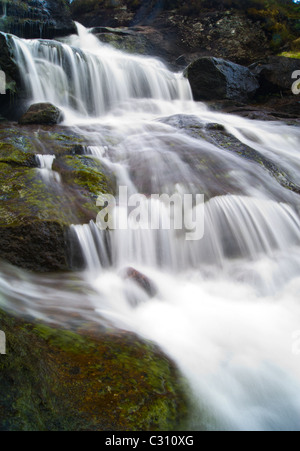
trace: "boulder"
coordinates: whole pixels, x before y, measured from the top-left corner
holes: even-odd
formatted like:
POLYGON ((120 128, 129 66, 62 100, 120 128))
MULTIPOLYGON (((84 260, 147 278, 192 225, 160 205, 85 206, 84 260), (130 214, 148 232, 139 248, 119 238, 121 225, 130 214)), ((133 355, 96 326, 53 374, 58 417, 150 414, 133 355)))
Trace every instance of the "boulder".
POLYGON ((51 125, 55 125, 61 123, 63 120, 63 114, 61 110, 55 106, 50 103, 40 103, 31 105, 27 112, 19 119, 19 124, 24 125, 32 124, 51 125))
POLYGON ((187 419, 188 404, 187 385, 174 364, 155 346, 130 333, 114 331, 102 333, 98 324, 85 324, 85 330, 67 330, 51 328, 31 321, 17 318, 0 310, 0 327, 6 333, 7 355, 0 358, 0 396, 1 402, 0 431, 161 431, 178 430, 187 419))
POLYGON ((299 59, 276 56, 271 56, 250 66, 251 71, 257 78, 260 84, 260 88, 257 94, 265 96, 276 93, 283 93, 292 94, 292 85, 295 79, 292 79, 292 74, 296 71, 300 71, 300 63, 299 59))
POLYGON ((151 298, 155 297, 157 294, 157 288, 153 282, 145 275, 134 268, 130 267, 128 267, 124 272, 123 276, 125 280, 133 281, 135 283, 151 298))
POLYGON ((190 83, 195 101, 212 100, 233 100, 241 102, 246 102, 252 97, 258 89, 259 85, 255 77, 248 68, 236 64, 222 59, 210 57, 203 57, 190 64, 184 72, 190 83))

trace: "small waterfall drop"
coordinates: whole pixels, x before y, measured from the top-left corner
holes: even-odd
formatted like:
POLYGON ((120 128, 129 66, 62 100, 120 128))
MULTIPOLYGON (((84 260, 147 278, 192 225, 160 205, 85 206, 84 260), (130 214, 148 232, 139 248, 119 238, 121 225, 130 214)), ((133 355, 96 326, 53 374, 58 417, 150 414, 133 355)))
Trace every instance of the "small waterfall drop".
POLYGON ((40 170, 42 177, 45 181, 49 183, 51 180, 55 180, 58 184, 62 180, 60 179, 60 175, 52 169, 54 160, 55 160, 55 156, 53 155, 49 155, 37 154, 36 157, 40 170))

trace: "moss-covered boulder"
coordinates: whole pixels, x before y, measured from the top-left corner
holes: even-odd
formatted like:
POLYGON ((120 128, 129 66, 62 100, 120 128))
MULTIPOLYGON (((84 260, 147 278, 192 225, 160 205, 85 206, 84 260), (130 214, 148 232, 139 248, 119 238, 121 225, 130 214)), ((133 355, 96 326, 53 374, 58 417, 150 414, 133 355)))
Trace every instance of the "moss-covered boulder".
POLYGON ((97 196, 103 193, 113 194, 115 189, 114 176, 95 159, 82 155, 86 144, 83 138, 63 128, 42 128, 9 126, 3 124, 0 129, 0 257, 15 265, 36 271, 53 271, 70 269, 68 232, 70 224, 82 224, 96 218, 98 211, 96 204, 97 196), (37 155, 47 153, 56 158, 53 170, 40 169, 37 155))
POLYGON ((105 27, 97 27, 93 29, 93 32, 101 42, 109 44, 115 48, 126 52, 131 54, 154 55, 154 49, 146 35, 144 33, 128 29, 116 29, 105 27))
POLYGON ((106 431, 177 430, 186 417, 187 409, 187 400, 185 392, 185 384, 175 367, 156 347, 128 333, 71 332, 66 330, 58 330, 24 321, 0 311, 0 329, 6 333, 7 355, 0 355, 0 431, 106 431))
POLYGON ((64 117, 63 112, 59 108, 54 105, 50 103, 38 103, 30 106, 26 113, 19 119, 19 123, 22 125, 34 124, 49 125, 56 125, 62 122, 64 117))
POLYGON ((75 189, 82 189, 83 195, 87 195, 88 199, 94 198, 96 200, 101 193, 106 193, 113 194, 115 191, 115 182, 113 174, 101 164, 99 160, 87 155, 66 155, 58 158, 54 161, 53 169, 61 174, 62 179, 67 185, 72 187, 75 189))

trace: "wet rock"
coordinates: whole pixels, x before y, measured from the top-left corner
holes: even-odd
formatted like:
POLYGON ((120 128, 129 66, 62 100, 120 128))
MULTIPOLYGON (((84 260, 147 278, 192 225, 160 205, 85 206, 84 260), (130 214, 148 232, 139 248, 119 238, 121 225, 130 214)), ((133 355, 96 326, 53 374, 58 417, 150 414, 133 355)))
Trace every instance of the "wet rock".
POLYGON ((157 288, 153 282, 145 275, 135 269, 131 267, 129 267, 124 271, 123 276, 126 280, 129 280, 134 282, 147 293, 148 296, 152 298, 156 296, 157 294, 157 288))
MULTIPOLYGON (((196 116, 176 115, 160 120, 164 123, 171 125, 176 128, 185 130, 184 132, 195 139, 201 140, 203 144, 210 143, 228 152, 231 152, 239 156, 240 158, 250 160, 256 163, 259 170, 264 169, 284 187, 293 192, 299 194, 300 192, 300 187, 292 181, 290 175, 277 163, 275 163, 254 149, 244 144, 233 136, 227 130, 222 124, 212 123, 206 123, 196 116)), ((198 175, 198 179, 202 181, 203 185, 199 184, 198 192, 202 192, 207 200, 214 196, 225 195, 229 193, 236 194, 242 194, 239 190, 239 186, 232 174, 232 168, 225 159, 219 160, 213 152, 209 151, 194 151, 192 146, 188 149, 182 149, 182 160, 192 166, 198 175)), ((265 120, 276 120, 276 118, 268 114, 257 108, 253 108, 253 113, 262 114, 256 117, 265 120)), ((238 114, 244 113, 250 114, 252 108, 244 106, 242 111, 238 114)), ((233 109, 233 105, 230 101, 231 108, 233 109)), ((290 125, 295 125, 294 120, 290 125)), ((249 135, 250 140, 254 138, 249 135)))
POLYGON ((225 99, 246 102, 249 98, 253 97, 259 86, 257 81, 249 69, 222 59, 206 57, 202 57, 193 63, 186 68, 185 75, 189 81, 194 95, 194 99, 198 101, 205 100, 216 100, 225 99))
POLYGON ((78 154, 83 147, 82 138, 60 127, 22 126, 10 125, 6 123, 0 125, 0 258, 20 267, 40 272, 68 270, 72 268, 72 263, 69 258, 69 238, 67 233, 71 224, 83 224, 95 219, 99 211, 96 205, 96 198, 99 193, 113 193, 114 177, 95 160, 78 154), (56 172, 38 169, 36 154, 43 154, 45 150, 56 157, 56 172))
POLYGON ((0 328, 6 333, 7 347, 7 356, 1 356, 0 365, 0 431, 102 431, 177 430, 186 418, 188 405, 185 384, 173 363, 155 346, 129 333, 113 332, 104 334, 99 331, 99 324, 84 330, 59 330, 14 317, 0 310, 0 328))
POLYGON ((62 111, 51 103, 40 103, 31 105, 27 112, 19 119, 19 123, 22 125, 34 124, 49 125, 57 125, 63 121, 63 115, 62 111))
POLYGON ((0 70, 4 72, 5 76, 6 84, 6 94, 4 95, 2 94, 0 98, 0 114, 5 118, 12 118, 16 109, 21 105, 19 101, 22 95, 22 91, 18 67, 16 65, 13 57, 10 39, 0 32, 0 70))
POLYGON ((256 95, 266 97, 275 93, 282 94, 292 94, 292 85, 295 80, 291 78, 293 73, 300 70, 300 63, 299 59, 288 58, 284 57, 271 56, 250 66, 251 71, 257 78, 260 84, 260 88, 256 95))
POLYGON ((153 49, 147 37, 140 33, 135 32, 128 29, 114 29, 110 28, 98 27, 93 30, 93 32, 101 42, 109 44, 118 50, 122 50, 128 53, 135 54, 150 55, 153 53, 153 49))
POLYGON ((72 21, 69 6, 67 0, 31 0, 23 1, 7 0, 1 2, 0 9, 0 31, 2 31, 26 38, 51 38, 68 35, 75 32, 75 26, 72 21))

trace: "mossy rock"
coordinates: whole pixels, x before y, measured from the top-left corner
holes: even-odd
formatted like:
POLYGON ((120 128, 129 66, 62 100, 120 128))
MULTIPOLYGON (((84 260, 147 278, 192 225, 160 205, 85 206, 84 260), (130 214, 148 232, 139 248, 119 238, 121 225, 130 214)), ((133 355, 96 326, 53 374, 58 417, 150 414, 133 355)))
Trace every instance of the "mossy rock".
POLYGON ((97 160, 92 157, 79 155, 75 156, 67 155, 56 159, 53 166, 53 169, 60 173, 64 182, 71 186, 80 187, 85 190, 96 199, 100 194, 105 193, 114 194, 116 190, 114 176, 97 160))
POLYGON ((144 55, 149 53, 149 43, 145 37, 137 35, 129 35, 119 34, 115 32, 111 33, 108 32, 104 33, 97 33, 96 36, 101 42, 109 44, 115 48, 126 52, 132 54, 140 54, 144 55))
POLYGON ((38 103, 30 106, 26 113, 19 119, 19 123, 23 125, 32 124, 36 124, 55 125, 61 123, 63 120, 63 112, 58 108, 54 105, 50 103, 38 103))
POLYGON ((15 166, 33 167, 37 166, 35 155, 33 153, 25 152, 21 150, 15 145, 11 143, 5 142, 0 142, 0 163, 4 163, 15 166))
POLYGON ((85 143, 82 138, 64 128, 22 127, 0 124, 0 133, 0 257, 15 265, 36 271, 46 271, 69 270, 72 265, 68 258, 69 252, 68 229, 71 224, 82 224, 96 218, 99 211, 96 205, 96 198, 103 193, 113 193, 115 189, 115 177, 96 160, 79 154, 84 152, 85 143), (36 155, 45 151, 57 157, 54 169, 61 173, 61 182, 58 175, 53 172, 46 173, 39 169, 36 155))
POLYGON ((19 319, 0 311, 0 329, 6 333, 7 355, 0 356, 0 430, 5 431, 139 431, 179 430, 187 415, 187 399, 185 383, 175 367, 155 346, 129 333, 87 333, 53 329, 43 325, 38 325, 19 319))

